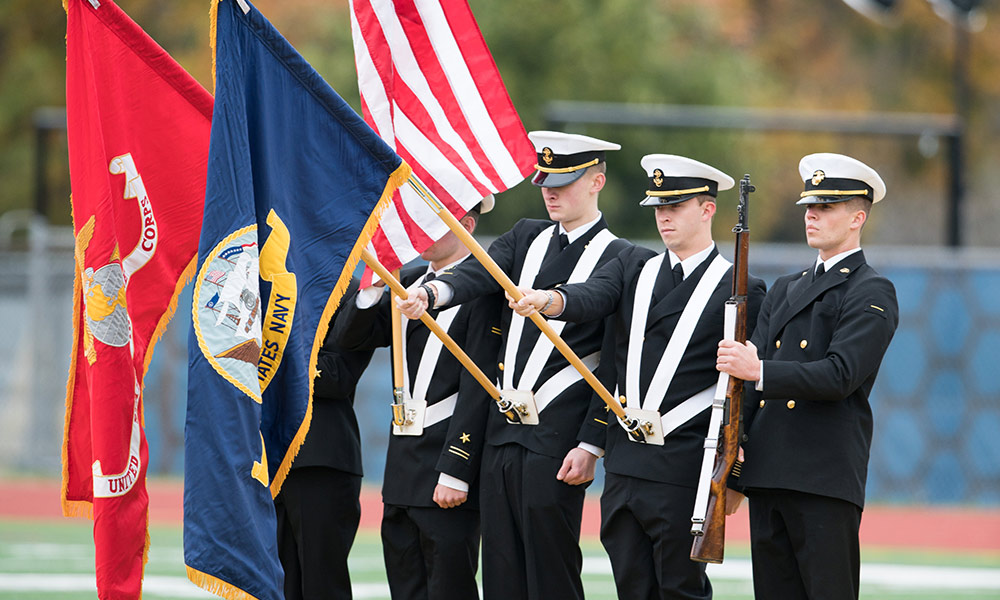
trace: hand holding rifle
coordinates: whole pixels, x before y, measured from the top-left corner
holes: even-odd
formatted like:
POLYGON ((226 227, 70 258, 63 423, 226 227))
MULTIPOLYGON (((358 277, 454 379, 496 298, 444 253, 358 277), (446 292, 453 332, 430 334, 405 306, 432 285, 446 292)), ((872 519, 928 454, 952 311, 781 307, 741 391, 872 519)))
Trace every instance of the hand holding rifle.
POLYGON ((705 450, 693 514, 691 533, 695 536, 690 557, 694 561, 722 563, 724 553, 726 516, 733 513, 742 499, 742 495, 728 488, 727 483, 730 474, 739 470, 741 419, 745 380, 757 380, 759 371, 759 362, 752 344, 746 345, 748 310, 748 261, 749 239, 748 214, 749 194, 754 191, 748 174, 740 181, 739 220, 733 230, 736 235, 732 294, 725 307, 725 329, 717 360, 717 368, 722 372, 716 393, 704 446, 705 450))

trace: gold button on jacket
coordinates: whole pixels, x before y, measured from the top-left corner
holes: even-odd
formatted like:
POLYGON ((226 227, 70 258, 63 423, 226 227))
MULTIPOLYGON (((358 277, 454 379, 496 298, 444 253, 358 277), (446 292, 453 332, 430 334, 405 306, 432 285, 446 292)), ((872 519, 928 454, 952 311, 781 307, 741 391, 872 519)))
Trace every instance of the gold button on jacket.
POLYGON ((787 403, 787 408, 790 409, 794 409, 795 405, 796 404, 794 400, 789 400, 787 403))

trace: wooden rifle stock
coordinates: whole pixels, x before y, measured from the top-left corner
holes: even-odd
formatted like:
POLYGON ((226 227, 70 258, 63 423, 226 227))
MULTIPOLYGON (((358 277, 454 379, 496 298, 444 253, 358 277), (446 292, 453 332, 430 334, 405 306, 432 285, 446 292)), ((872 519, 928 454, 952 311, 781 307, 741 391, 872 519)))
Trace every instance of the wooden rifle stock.
MULTIPOLYGON (((710 483, 708 505, 703 535, 694 537, 690 558, 699 562, 722 563, 724 555, 727 481, 738 456, 740 428, 740 415, 743 398, 743 380, 730 377, 726 397, 728 420, 723 426, 719 441, 719 452, 716 459, 710 483)), ((746 305, 745 300, 737 306, 737 324, 736 341, 745 341, 746 305)))
MULTIPOLYGON (((708 502, 702 527, 693 529, 694 538, 690 558, 698 562, 721 563, 724 557, 727 481, 738 459, 741 431, 741 417, 744 394, 744 381, 730 376, 726 388, 722 428, 718 436, 717 452, 708 487, 708 502)), ((740 184, 739 222, 733 230, 737 234, 734 261, 733 292, 725 310, 733 314, 732 339, 739 343, 745 343, 747 338, 747 315, 749 229, 747 222, 749 193, 755 190, 750 183, 749 175, 745 175, 740 184)), ((706 448, 711 447, 713 433, 710 426, 709 437, 706 441, 706 448)))

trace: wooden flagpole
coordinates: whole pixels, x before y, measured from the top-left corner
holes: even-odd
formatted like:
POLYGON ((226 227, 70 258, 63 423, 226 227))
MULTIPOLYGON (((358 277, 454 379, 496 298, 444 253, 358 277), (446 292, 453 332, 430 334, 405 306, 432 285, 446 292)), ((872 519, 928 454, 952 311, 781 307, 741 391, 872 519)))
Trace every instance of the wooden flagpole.
MULTIPOLYGON (((415 177, 411 176, 407 181, 410 185, 472 253, 509 295, 517 301, 524 296, 512 281, 473 237, 463 228, 459 222, 415 177)), ((551 327, 537 311, 528 317, 554 345, 560 352, 578 371, 614 414, 625 423, 631 435, 638 431, 638 424, 628 417, 621 405, 558 334, 551 327)))
MULTIPOLYGON (((403 387, 404 383, 403 372, 402 317, 394 298, 395 292, 391 290, 390 305, 390 316, 392 339, 392 366, 393 388, 393 422, 399 427, 405 426, 406 421, 404 395, 403 387)), ((385 273, 391 277, 398 276, 400 270, 396 269, 393 274, 385 273)))
MULTIPOLYGON (((425 313, 420 319, 443 343, 446 347, 487 391, 494 400, 501 400, 501 394, 497 388, 466 353, 458 345, 436 322, 431 316, 425 313)), ((395 275, 391 273, 365 248, 362 252, 362 259, 390 288, 393 295, 406 299, 408 295, 405 289, 395 275)), ((394 341, 401 338, 395 338, 396 324, 395 320, 399 315, 399 311, 394 301, 392 301, 394 341)), ((394 358, 394 381, 395 377, 395 356, 394 358)), ((395 347, 402 346, 396 342, 395 347)), ((402 372, 400 368, 400 382, 402 372)))

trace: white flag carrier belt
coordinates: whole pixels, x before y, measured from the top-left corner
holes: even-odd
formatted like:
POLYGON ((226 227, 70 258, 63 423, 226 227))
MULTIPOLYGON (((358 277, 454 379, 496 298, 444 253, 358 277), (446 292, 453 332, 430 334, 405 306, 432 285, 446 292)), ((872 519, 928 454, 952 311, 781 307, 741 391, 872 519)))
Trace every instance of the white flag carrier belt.
MULTIPOLYGON (((566 389, 583 378, 581 373, 571 365, 567 365, 551 377, 534 393, 534 397, 538 411, 542 411, 547 405, 566 389)), ((581 358, 584 365, 592 371, 598 366, 600 359, 600 352, 596 352, 581 358)))
MULTIPOLYGON (((521 394, 531 394, 554 348, 553 344, 544 334, 538 337, 521 374, 515 384, 514 372, 526 317, 513 313, 504 354, 504 369, 502 377, 501 388, 506 391, 516 391, 521 394)), ((567 284, 585 281, 591 274, 610 243, 618 238, 604 228, 589 242, 568 279, 567 284)), ((518 280, 519 287, 533 287, 552 236, 557 224, 542 230, 530 244, 518 280)), ((567 366, 544 382, 533 395, 537 412, 541 411, 555 398, 572 384, 583 378, 572 366, 567 366)), ((585 365, 592 370, 599 364, 600 353, 596 352, 582 359, 585 365)), ((553 319, 548 322, 557 335, 561 334, 566 325, 565 321, 553 319)), ((524 423, 531 424, 530 420, 524 423)))
MULTIPOLYGON (((411 322, 405 319, 401 344, 403 360, 403 387, 404 403, 408 412, 413 418, 408 420, 413 422, 403 426, 393 425, 393 435, 422 435, 424 429, 451 417, 454 411, 458 396, 457 392, 429 406, 426 400, 427 391, 443 347, 442 341, 436 336, 429 335, 418 365, 416 379, 411 392, 406 347, 406 330, 411 322)), ((436 321, 443 331, 447 333, 461 306, 456 306, 444 310, 438 314, 436 321)))
MULTIPOLYGON (((702 276, 681 314, 652 378, 645 398, 641 398, 639 387, 639 372, 646 326, 653 288, 656 278, 667 253, 663 253, 651 259, 644 265, 637 283, 628 343, 626 373, 626 405, 635 410, 631 400, 635 400, 639 409, 645 413, 658 412, 677 368, 689 344, 695 328, 712 294, 732 264, 718 254, 702 276)), ((660 417, 663 437, 696 416, 711 405, 715 386, 711 386, 682 402, 660 417)))

